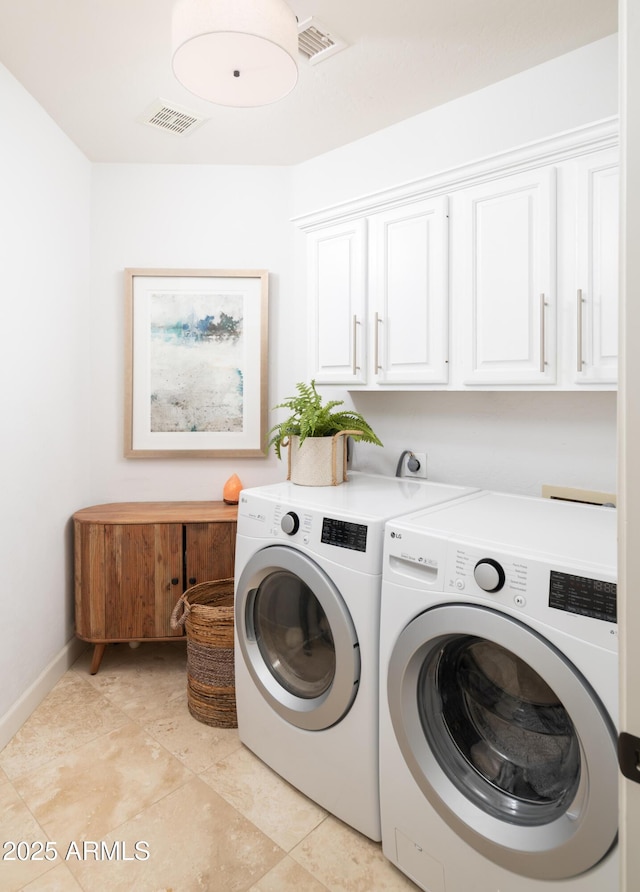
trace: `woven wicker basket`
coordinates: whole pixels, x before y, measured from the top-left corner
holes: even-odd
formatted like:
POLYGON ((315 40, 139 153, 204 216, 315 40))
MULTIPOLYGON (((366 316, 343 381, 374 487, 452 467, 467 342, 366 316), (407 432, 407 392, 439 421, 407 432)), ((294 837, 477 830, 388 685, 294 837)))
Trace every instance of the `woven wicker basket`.
POLYGON ((184 625, 187 637, 187 685, 188 707, 192 716, 205 724, 226 728, 237 728, 234 669, 234 631, 233 578, 199 583, 185 591, 175 606, 171 618, 171 624, 174 629, 184 625))

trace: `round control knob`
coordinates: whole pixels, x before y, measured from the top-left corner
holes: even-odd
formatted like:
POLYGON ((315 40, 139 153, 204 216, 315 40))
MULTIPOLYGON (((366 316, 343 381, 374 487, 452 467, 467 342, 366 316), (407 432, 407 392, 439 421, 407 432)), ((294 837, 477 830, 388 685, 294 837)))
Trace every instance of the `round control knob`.
POLYGON ((281 528, 287 535, 293 535, 298 531, 300 524, 297 514, 293 512, 288 512, 281 518, 281 528))
POLYGON ((490 558, 486 558, 479 561, 474 568, 474 577, 479 587, 485 591, 490 593, 499 591, 505 585, 505 574, 501 565, 496 561, 490 558))

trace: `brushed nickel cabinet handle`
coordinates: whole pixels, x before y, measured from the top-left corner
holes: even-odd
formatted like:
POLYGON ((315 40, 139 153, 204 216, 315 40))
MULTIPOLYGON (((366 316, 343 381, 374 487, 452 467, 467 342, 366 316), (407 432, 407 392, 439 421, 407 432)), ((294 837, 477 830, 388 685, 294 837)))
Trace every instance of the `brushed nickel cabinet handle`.
POLYGON ((545 296, 543 292, 540 296, 540 372, 544 374, 546 361, 545 357, 545 296))
POLYGON ((376 312, 374 319, 374 374, 378 375, 378 370, 381 368, 379 362, 379 326, 382 320, 381 320, 378 312, 376 312))
POLYGON ((353 318, 352 327, 353 349, 352 353, 353 359, 352 371, 354 378, 357 374, 358 367, 357 360, 357 326, 360 325, 356 315, 354 313, 353 318))
POLYGON ((578 289, 577 292, 577 371, 581 373, 583 365, 583 304, 584 302, 582 289, 578 289))

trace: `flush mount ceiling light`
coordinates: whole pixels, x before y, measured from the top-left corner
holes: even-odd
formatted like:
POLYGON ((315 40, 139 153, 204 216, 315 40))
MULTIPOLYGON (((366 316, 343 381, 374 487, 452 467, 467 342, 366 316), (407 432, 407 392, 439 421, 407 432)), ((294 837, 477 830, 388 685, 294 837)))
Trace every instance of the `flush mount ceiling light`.
POLYGON ((295 15, 284 0, 177 0, 174 7, 172 24, 173 70, 181 84, 200 98, 225 106, 250 107, 265 105, 281 99, 291 91, 297 82, 298 29, 295 15))

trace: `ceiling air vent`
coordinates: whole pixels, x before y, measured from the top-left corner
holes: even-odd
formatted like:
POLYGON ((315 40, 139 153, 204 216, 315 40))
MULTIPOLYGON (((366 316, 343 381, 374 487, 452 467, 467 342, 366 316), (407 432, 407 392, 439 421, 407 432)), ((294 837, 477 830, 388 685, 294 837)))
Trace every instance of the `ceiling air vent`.
POLYGON ((187 109, 166 102, 160 99, 155 102, 139 120, 145 124, 178 135, 184 135, 192 132, 204 122, 205 118, 187 109))
POLYGON ((312 17, 298 23, 298 49, 308 60, 312 64, 317 64, 345 48, 347 43, 328 28, 317 18, 312 17))

